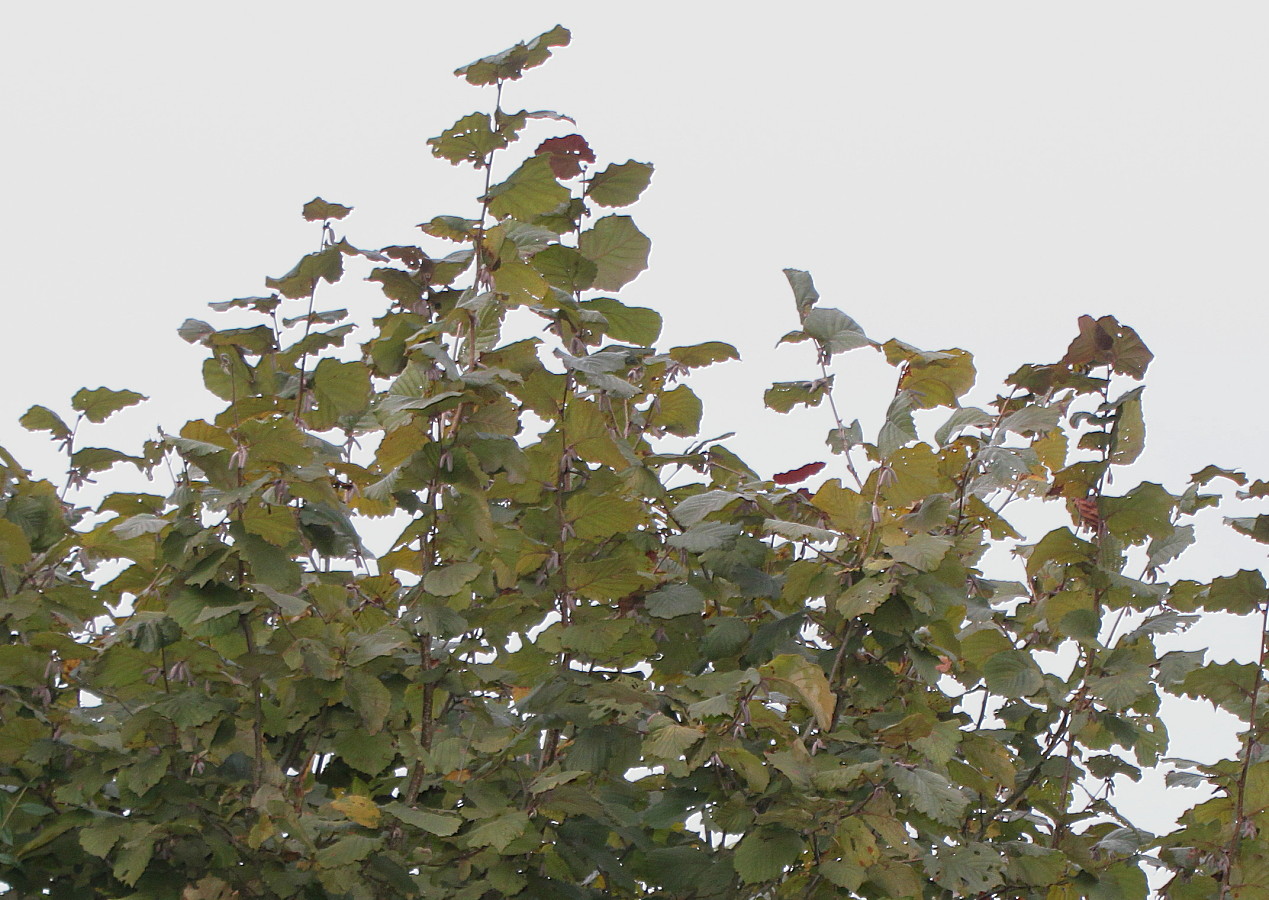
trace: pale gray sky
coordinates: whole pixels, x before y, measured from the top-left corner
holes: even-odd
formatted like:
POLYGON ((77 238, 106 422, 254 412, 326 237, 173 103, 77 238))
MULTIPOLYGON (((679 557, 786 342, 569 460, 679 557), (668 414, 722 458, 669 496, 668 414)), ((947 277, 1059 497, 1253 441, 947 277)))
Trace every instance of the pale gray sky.
MULTIPOLYGON (((215 320, 204 303, 262 292, 264 275, 281 275, 318 240, 298 208, 315 195, 357 207, 344 229, 352 243, 372 247, 417 237, 412 225, 438 214, 471 214, 478 177, 431 158, 424 141, 492 97, 450 76, 455 67, 561 23, 573 29, 574 44, 507 90, 504 106, 567 112, 603 160, 655 162, 654 184, 633 214, 654 243, 651 269, 622 294, 627 302, 655 307, 665 316, 667 344, 719 339, 737 344, 745 358, 695 380, 707 403, 706 434, 738 429, 737 449, 766 473, 825 458, 826 411, 783 417, 762 411, 761 390, 772 381, 815 377, 806 347, 772 347, 797 321, 781 267, 811 269, 823 296, 881 339, 896 336, 927 349, 961 346, 978 354, 984 403, 1001 377, 1021 363, 1061 356, 1080 314, 1112 314, 1136 328, 1157 355, 1145 393, 1150 446, 1134 473, 1176 488, 1208 461, 1263 474, 1269 426, 1260 389, 1269 306, 1264 246, 1269 242, 1269 7, 1262 3, 784 2, 747 15, 734 5, 677 2, 432 4, 423 2, 79 3, 11 5, 0 41, 3 198, 0 280, 4 340, 0 363, 0 442, 34 467, 54 463, 15 420, 33 402, 60 408, 79 386, 131 387, 153 397, 89 439, 134 443, 157 422, 172 427, 212 409, 198 378, 202 351, 180 342, 174 329, 187 315, 215 320)), ((892 385, 890 369, 863 356, 839 366, 839 404, 875 428, 892 385)), ((1260 564, 1261 555, 1245 541, 1213 537, 1183 565, 1207 575, 1260 564)), ((1249 635, 1215 630, 1191 636, 1221 658, 1250 653, 1249 635)), ((319 303, 347 302, 363 320, 375 311, 375 292, 356 285, 319 303)), ((1180 728, 1178 754, 1208 756, 1216 745, 1202 728, 1180 728)))

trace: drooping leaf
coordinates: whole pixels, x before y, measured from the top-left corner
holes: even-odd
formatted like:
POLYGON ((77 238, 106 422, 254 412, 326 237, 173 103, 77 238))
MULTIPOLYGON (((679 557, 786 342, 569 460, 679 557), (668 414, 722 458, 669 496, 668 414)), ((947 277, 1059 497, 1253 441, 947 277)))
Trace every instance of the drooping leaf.
POLYGON ((36 405, 31 407, 19 418, 19 423, 29 431, 47 431, 55 440, 65 440, 71 436, 71 430, 61 418, 52 411, 42 406, 36 405))
POLYGON ((776 657, 765 667, 773 677, 791 684, 814 716, 821 730, 826 731, 831 729, 837 700, 822 669, 814 663, 801 656, 792 654, 783 654, 776 657))
POLYGON ((806 313, 803 319, 803 332, 816 341, 827 355, 834 355, 862 347, 874 345, 854 320, 839 310, 828 308, 815 308, 806 313))
POLYGON ((803 270, 787 268, 783 271, 793 291, 799 319, 803 321, 819 299, 819 292, 815 289, 811 275, 803 270))
POLYGON ((319 196, 303 205, 302 214, 306 221, 339 220, 347 216, 354 208, 326 201, 319 196))

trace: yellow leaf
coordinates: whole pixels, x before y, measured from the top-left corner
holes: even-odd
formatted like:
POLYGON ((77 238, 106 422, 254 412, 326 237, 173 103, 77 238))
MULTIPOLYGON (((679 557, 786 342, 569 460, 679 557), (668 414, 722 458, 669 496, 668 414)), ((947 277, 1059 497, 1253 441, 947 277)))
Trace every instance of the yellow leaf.
POLYGON ((331 807, 359 825, 371 828, 377 827, 382 812, 372 799, 359 795, 345 795, 331 802, 331 807))
POLYGON ((801 656, 786 654, 776 657, 763 668, 771 676, 792 686, 815 717, 821 730, 826 731, 832 729, 836 700, 822 668, 801 656))
POLYGON ((253 849, 258 849, 262 844, 276 833, 276 829, 271 818, 267 816, 262 815, 253 826, 248 834, 247 841, 248 846, 253 849))

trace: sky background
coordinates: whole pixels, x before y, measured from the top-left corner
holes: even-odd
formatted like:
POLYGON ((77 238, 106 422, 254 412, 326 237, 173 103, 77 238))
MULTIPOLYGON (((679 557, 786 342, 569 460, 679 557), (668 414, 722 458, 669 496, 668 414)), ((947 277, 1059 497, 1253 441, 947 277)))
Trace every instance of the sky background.
MULTIPOLYGON (((961 346, 977 354, 982 405, 1017 365, 1060 358, 1081 314, 1111 314, 1137 329, 1156 355, 1145 396, 1149 447, 1130 475, 1181 489, 1189 474, 1212 462, 1269 477, 1263 451, 1269 431, 1262 390, 1269 293, 1269 112, 1269 5, 1258 3, 787 2, 752 8, 679 2, 434 4, 425 2, 80 3, 11 5, 0 40, 3 206, 0 216, 0 442, 44 476, 60 471, 44 440, 15 424, 33 402, 64 411, 78 387, 135 388, 152 398, 85 436, 89 444, 133 447, 159 423, 172 430, 217 408, 200 384, 201 351, 174 334, 188 315, 221 323, 206 302, 264 293, 263 277, 283 274, 320 239, 298 210, 315 195, 356 207, 340 231, 363 248, 419 240, 413 225, 439 214, 475 215, 480 176, 432 158, 424 142, 467 112, 492 106, 492 94, 451 77, 453 68, 564 23, 574 43, 505 91, 504 108, 554 109, 572 116, 603 163, 631 158, 656 164, 654 183, 632 214, 653 241, 652 267, 620 296, 665 316, 664 344, 731 341, 745 357, 694 379, 707 404, 703 436, 737 430, 734 448, 766 475, 823 458, 829 413, 818 409, 786 417, 762 410, 761 391, 773 381, 817 377, 807 346, 773 346, 797 321, 782 267, 810 269, 826 305, 844 309, 875 338, 898 337, 927 350, 961 346)), ((838 367, 838 404, 875 430, 893 386, 893 370, 861 350, 838 367)), ((1170 575, 1203 577, 1262 564, 1256 546, 1212 529, 1170 575)), ((1177 704, 1176 755, 1210 759, 1233 748, 1232 736, 1196 705, 1177 704)), ((1184 646, 1210 646, 1213 659, 1250 658, 1256 635, 1215 621, 1184 636, 1184 646)), ((319 308, 346 305, 364 322, 383 305, 373 286, 353 284, 318 299, 319 308)), ((1154 781, 1123 795, 1163 817, 1196 797, 1185 790, 1160 803, 1154 781)), ((565 131, 546 123, 528 131, 530 143, 565 131)))

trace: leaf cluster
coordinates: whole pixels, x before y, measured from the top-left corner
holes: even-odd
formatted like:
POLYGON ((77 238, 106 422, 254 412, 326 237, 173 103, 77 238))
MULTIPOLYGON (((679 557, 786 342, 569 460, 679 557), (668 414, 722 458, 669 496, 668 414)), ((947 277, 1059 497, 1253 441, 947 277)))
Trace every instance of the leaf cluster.
MULTIPOLYGON (((977 377, 969 352, 874 340, 845 312, 823 306, 809 273, 788 269, 799 327, 781 340, 813 345, 818 376, 773 384, 765 400, 781 414, 830 401, 832 470, 811 462, 765 480, 718 438, 699 440, 702 405, 685 376, 739 355, 722 341, 658 349, 661 315, 612 296, 646 269, 651 242, 625 213, 652 181, 648 163, 608 162, 578 133, 563 134, 515 156, 527 120, 574 124, 558 113, 504 112, 498 100, 430 141, 435 157, 493 175, 468 215, 435 215, 418 242, 361 250, 333 230, 353 208, 315 198, 302 215, 320 226, 320 247, 265 285, 270 294, 211 304, 254 324, 184 323, 180 336, 205 350, 204 385, 224 406, 130 452, 80 446, 80 431, 145 398, 131 390, 82 390, 70 400, 75 422, 35 405, 20 423, 47 432, 67 456, 68 480, 60 490, 0 450, 0 876, 23 897, 679 898, 1145 897, 1144 863, 1171 868, 1167 897, 1260 896, 1269 769, 1260 743, 1264 665, 1204 664, 1202 651, 1164 651, 1156 643, 1208 610, 1264 617, 1269 595, 1259 571, 1199 582, 1165 580, 1164 571, 1194 540, 1194 514, 1221 501, 1207 486, 1217 477, 1248 486, 1244 474, 1209 466, 1177 495, 1151 482, 1112 492, 1110 475, 1144 448, 1141 380, 1152 357, 1136 333, 1109 317, 1080 319, 1078 335, 1058 363, 1022 366, 985 408, 962 406, 977 377), (1242 759, 1178 769, 1174 783, 1217 788, 1176 833, 1158 839, 1123 821, 1111 788, 1161 761, 1168 745, 1162 695, 1203 698, 1249 723, 1242 759), (840 418, 830 365, 846 352, 880 352, 897 373, 893 401, 875 434, 840 418), (165 493, 112 492, 93 510, 75 507, 75 489, 119 463, 171 476, 165 493), (355 271, 382 293, 382 314, 365 323, 315 300, 355 271), (1070 522, 1027 544, 1005 516, 1011 502, 1060 504, 1070 522), (1003 541, 1014 546, 1015 580, 1001 579, 983 561, 1003 541), (377 557, 364 535, 389 525, 400 529, 377 557), (1040 663, 1053 650, 1077 660, 1068 673, 1040 663)), ((470 84, 502 87, 569 41, 561 27, 457 70, 470 84)), ((1242 516, 1231 527, 1267 543, 1265 517, 1242 516)))

